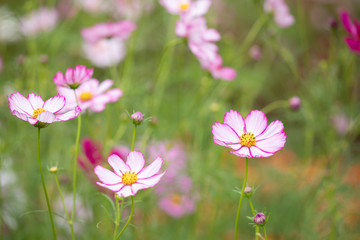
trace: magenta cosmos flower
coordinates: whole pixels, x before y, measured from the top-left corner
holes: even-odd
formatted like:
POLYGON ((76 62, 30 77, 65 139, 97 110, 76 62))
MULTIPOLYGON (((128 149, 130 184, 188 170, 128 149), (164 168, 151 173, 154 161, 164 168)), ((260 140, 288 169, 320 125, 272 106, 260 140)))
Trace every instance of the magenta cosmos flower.
POLYGON ((113 84, 113 80, 105 80, 101 83, 96 79, 91 79, 82 84, 75 90, 77 98, 77 101, 73 90, 66 88, 62 87, 58 87, 58 94, 65 96, 67 101, 66 105, 66 109, 70 109, 74 107, 78 103, 81 109, 84 110, 88 109, 93 112, 100 112, 104 110, 107 103, 115 102, 124 94, 121 90, 117 88, 111 89, 110 88, 113 84))
POLYGON ((73 69, 69 67, 63 76, 62 72, 56 72, 58 73, 54 76, 53 80, 56 85, 60 87, 67 87, 72 89, 76 89, 77 88, 83 83, 87 81, 91 78, 93 73, 93 69, 87 69, 86 66, 78 65, 73 69))
POLYGON ((110 155, 108 158, 108 162, 115 172, 113 172, 99 165, 94 169, 96 175, 97 175, 101 182, 96 183, 101 186, 109 189, 115 192, 119 197, 123 197, 134 196, 139 190, 149 188, 154 186, 158 183, 165 172, 158 174, 163 162, 162 158, 158 157, 148 166, 144 167, 145 161, 143 156, 141 152, 135 151, 131 151, 127 157, 126 163, 120 158, 116 155, 110 155))
POLYGON ((258 157, 269 157, 284 147, 286 140, 286 136, 284 132, 284 126, 282 122, 278 120, 271 122, 269 125, 265 114, 261 111, 257 110, 251 111, 245 119, 236 111, 231 110, 225 114, 224 123, 215 122, 212 128, 213 137, 214 143, 234 149, 230 152, 241 157, 255 158, 258 157))
POLYGON ((352 24, 349 14, 345 11, 341 13, 341 16, 342 22, 346 30, 350 35, 350 36, 345 38, 345 40, 350 49, 353 51, 360 53, 360 24, 355 18, 352 24))
POLYGON ((23 120, 28 122, 36 127, 45 127, 49 124, 55 122, 61 121, 65 121, 76 117, 82 111, 77 105, 73 109, 67 112, 60 114, 59 113, 64 107, 66 103, 65 97, 61 96, 55 96, 49 99, 44 102, 40 96, 34 93, 30 93, 27 98, 18 92, 12 94, 8 97, 9 103, 9 109, 11 110, 12 114, 23 120))

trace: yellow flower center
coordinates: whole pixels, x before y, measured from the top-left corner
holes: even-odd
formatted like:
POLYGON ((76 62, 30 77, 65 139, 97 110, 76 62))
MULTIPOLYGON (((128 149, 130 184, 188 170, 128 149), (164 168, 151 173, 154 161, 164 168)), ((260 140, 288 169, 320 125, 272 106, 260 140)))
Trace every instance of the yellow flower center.
POLYGON ((243 147, 244 146, 250 147, 255 145, 256 139, 256 138, 253 133, 246 132, 242 134, 240 139, 240 143, 243 147))
POLYGON ((173 203, 177 205, 180 204, 181 200, 181 196, 180 195, 175 193, 176 194, 172 194, 171 199, 173 203))
POLYGON ((42 108, 39 108, 35 109, 33 113, 32 118, 36 119, 40 113, 45 112, 46 112, 46 110, 42 108))
POLYGON ((88 92, 83 92, 82 94, 81 92, 80 99, 82 101, 87 101, 91 99, 92 99, 93 96, 92 93, 88 92))
POLYGON ((125 172, 121 178, 122 183, 124 183, 126 185, 130 185, 136 182, 137 182, 138 177, 137 177, 136 173, 132 172, 125 172))
POLYGON ((183 11, 187 11, 189 9, 190 5, 190 3, 188 2, 182 2, 184 3, 180 3, 180 9, 183 11))

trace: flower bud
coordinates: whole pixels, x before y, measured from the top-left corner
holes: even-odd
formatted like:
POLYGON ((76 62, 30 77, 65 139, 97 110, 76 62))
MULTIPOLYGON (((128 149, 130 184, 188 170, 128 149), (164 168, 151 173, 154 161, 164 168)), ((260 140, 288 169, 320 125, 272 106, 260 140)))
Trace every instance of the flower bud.
POLYGON ((261 226, 264 226, 266 222, 266 218, 265 214, 260 212, 261 213, 257 213, 254 218, 254 223, 261 226))
POLYGON ((328 20, 328 23, 331 29, 332 30, 336 30, 338 26, 338 23, 336 19, 332 18, 328 20))
POLYGON ((132 120, 135 125, 139 125, 143 122, 144 118, 143 114, 140 112, 136 112, 132 114, 131 117, 132 120))
POLYGON ((297 96, 295 96, 291 98, 290 97, 289 102, 290 108, 295 111, 297 111, 301 106, 301 99, 297 96))
POLYGON ((50 173, 54 174, 57 173, 58 169, 58 167, 56 166, 54 166, 49 169, 50 173))

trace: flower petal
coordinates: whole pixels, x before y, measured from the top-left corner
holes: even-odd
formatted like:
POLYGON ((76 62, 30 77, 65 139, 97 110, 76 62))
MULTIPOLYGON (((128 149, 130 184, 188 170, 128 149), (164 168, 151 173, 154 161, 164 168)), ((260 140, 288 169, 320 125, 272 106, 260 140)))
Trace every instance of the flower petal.
POLYGON ((117 192, 123 188, 124 186, 124 184, 122 183, 117 184, 113 185, 110 185, 104 184, 100 182, 96 182, 98 185, 109 189, 112 191, 117 192))
POLYGON ((137 173, 138 177, 138 179, 147 178, 148 178, 156 174, 157 174, 161 167, 163 162, 163 159, 161 157, 157 157, 152 163, 144 168, 139 172, 137 173))
POLYGON ((50 112, 46 111, 47 112, 43 112, 38 115, 36 119, 41 122, 46 123, 52 123, 54 122, 56 118, 54 114, 50 112))
POLYGON ((44 101, 43 101, 42 97, 37 94, 33 93, 31 93, 28 95, 28 99, 30 103, 34 109, 43 108, 44 101))
POLYGON ((8 96, 9 103, 9 107, 12 113, 15 110, 20 113, 30 115, 28 116, 32 116, 34 110, 31 104, 28 99, 25 98, 21 93, 18 92, 11 94, 9 98, 8 96))
POLYGON ((253 133, 256 137, 258 136, 266 129, 268 121, 267 120, 266 116, 263 112, 258 110, 254 110, 249 113, 245 119, 245 126, 246 132, 248 132, 253 133))
POLYGON ((224 119, 224 124, 226 124, 230 126, 236 132, 238 136, 241 136, 245 131, 244 129, 245 125, 243 117, 240 115, 238 111, 231 110, 225 114, 224 119))
POLYGON ((245 146, 241 146, 239 149, 232 151, 229 152, 237 156, 241 157, 245 157, 252 158, 249 151, 249 148, 245 146))
POLYGON ((216 122, 215 123, 212 127, 212 131, 214 143, 222 146, 226 146, 231 147, 234 149, 238 148, 240 138, 237 134, 234 129, 232 129, 229 125, 216 122))
POLYGON ((133 196, 134 194, 132 192, 130 185, 124 185, 117 193, 118 196, 120 197, 124 197, 133 196))
POLYGON ((136 174, 140 172, 143 168, 145 163, 145 160, 142 153, 138 151, 133 151, 128 154, 126 164, 130 167, 131 171, 131 172, 135 172, 136 174))
POLYGON ((284 130, 284 126, 282 122, 278 120, 271 122, 271 124, 267 127, 263 133, 258 136, 257 137, 256 142, 258 142, 268 138, 271 137, 271 136, 281 132, 284 130))
POLYGON ((55 96, 45 101, 44 105, 43 103, 43 108, 48 111, 54 113, 56 113, 60 111, 65 105, 66 101, 64 96, 55 96))
POLYGON ((76 108, 75 109, 65 113, 61 114, 57 114, 56 117, 56 121, 55 119, 56 123, 58 121, 66 121, 74 118, 78 116, 81 111, 80 107, 76 106, 76 108))
POLYGON ((113 154, 108 157, 108 162, 109 164, 113 169, 117 175, 121 177, 124 173, 130 171, 129 165, 128 167, 123 160, 117 155, 115 154, 113 154))
POLYGON ((100 94, 104 92, 110 88, 113 84, 113 81, 108 79, 103 81, 102 81, 96 90, 95 94, 98 95, 96 94, 100 94))
POLYGON ((256 142, 255 146, 259 148, 262 151, 266 153, 270 153, 273 154, 283 148, 286 142, 286 136, 284 132, 280 132, 265 139, 261 141, 256 141, 256 142))
POLYGON ((99 165, 93 170, 101 182, 107 185, 111 185, 120 184, 121 182, 121 177, 117 175, 113 172, 99 165))
POLYGON ((262 150, 255 146, 251 146, 249 150, 250 154, 252 158, 267 157, 272 156, 274 153, 263 152, 262 150))
POLYGON ((160 174, 155 175, 149 178, 138 178, 138 181, 137 182, 145 185, 146 187, 143 188, 149 188, 154 186, 159 182, 161 178, 166 172, 166 171, 160 174))

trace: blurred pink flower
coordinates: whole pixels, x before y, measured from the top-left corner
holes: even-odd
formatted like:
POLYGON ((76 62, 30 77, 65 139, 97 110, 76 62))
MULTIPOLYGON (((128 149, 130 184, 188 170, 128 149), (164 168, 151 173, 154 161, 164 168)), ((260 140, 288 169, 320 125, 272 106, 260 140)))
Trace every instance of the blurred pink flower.
POLYGON ((93 170, 94 167, 102 162, 103 158, 101 153, 101 149, 100 144, 93 141, 92 139, 88 138, 84 138, 82 141, 82 149, 88 161, 84 161, 84 159, 80 157, 78 159, 79 164, 84 170, 88 172, 88 171, 93 170))
POLYGON ((266 116, 262 111, 256 110, 250 112, 245 119, 236 111, 231 110, 224 115, 224 123, 215 122, 212 128, 213 137, 214 143, 223 146, 228 147, 233 149, 232 153, 238 156, 251 158, 262 157, 269 157, 284 147, 286 140, 286 136, 284 132, 284 126, 282 122, 278 120, 274 121, 269 125, 266 116))
POLYGON ((275 22, 280 28, 286 28, 294 24, 295 20, 293 16, 291 15, 288 7, 284 1, 285 0, 265 0, 264 5, 264 11, 266 12, 273 13, 275 22))
POLYGON ((39 128, 44 127, 51 123, 61 121, 65 121, 76 117, 82 111, 78 106, 74 106, 71 110, 65 113, 60 114, 59 112, 63 109, 66 103, 65 97, 61 96, 55 96, 49 99, 44 102, 39 95, 34 93, 30 93, 27 98, 18 92, 12 94, 8 97, 9 103, 9 109, 11 110, 12 114, 25 121, 27 121, 32 125, 39 128))
POLYGON ((77 65, 74 69, 70 68, 68 68, 64 76, 60 70, 53 78, 54 83, 58 86, 61 87, 67 87, 72 89, 76 89, 77 88, 83 83, 87 81, 91 78, 93 73, 93 69, 87 69, 86 66, 81 65, 77 65))
POLYGON ((114 65, 119 63, 124 57, 126 53, 125 41, 131 34, 136 28, 135 24, 129 21, 120 21, 122 22, 110 23, 101 23, 89 28, 86 28, 81 31, 81 33, 85 41, 83 45, 83 50, 86 58, 90 60, 93 64, 99 67, 106 67, 114 65))
POLYGON ((26 36, 35 36, 40 33, 43 32, 47 32, 53 30, 56 25, 58 19, 58 15, 55 9, 51 9, 44 7, 42 7, 38 9, 33 11, 29 14, 21 19, 21 27, 22 33, 26 36))
POLYGON ((352 22, 348 13, 349 12, 343 11, 341 14, 341 19, 344 26, 346 30, 350 35, 351 36, 346 37, 345 40, 350 49, 355 52, 360 53, 360 24, 357 19, 353 19, 355 20, 352 22))
POLYGON ((158 203, 159 207, 169 215, 174 218, 180 218, 184 216, 184 215, 188 215, 194 212, 195 210, 195 201, 191 196, 191 195, 186 194, 178 193, 174 191, 173 193, 169 193, 168 195, 161 197, 158 203))
POLYGON ((108 162, 115 172, 113 172, 99 165, 94 169, 95 174, 97 175, 101 182, 96 183, 101 186, 109 189, 115 192, 119 197, 123 197, 134 196, 139 190, 148 188, 153 187, 158 183, 165 172, 158 174, 163 162, 162 158, 158 157, 151 164, 144 168, 145 160, 141 152, 135 151, 131 151, 127 157, 126 163, 120 158, 116 155, 110 155, 108 158, 108 162))
POLYGON ((155 158, 159 155, 163 156, 165 160, 165 165, 167 169, 167 173, 165 177, 164 182, 172 181, 179 175, 183 174, 186 168, 186 153, 183 144, 179 142, 173 142, 164 141, 160 142, 151 142, 148 146, 147 151, 148 149, 148 154, 150 158, 155 158))
POLYGON ((262 55, 261 50, 261 49, 258 45, 254 45, 250 47, 249 52, 250 57, 256 61, 259 61, 260 60, 262 55))
POLYGON ((182 16, 182 17, 189 18, 189 19, 201 16, 205 14, 208 10, 211 4, 211 0, 199 0, 195 1, 187 0, 159 0, 160 4, 164 6, 169 13, 174 14, 178 14, 182 16))
POLYGON ((118 15, 124 19, 136 20, 140 18, 143 13, 148 12, 152 10, 155 4, 151 1, 137 0, 115 0, 115 11, 116 11, 115 15, 118 15))
POLYGON ((214 29, 210 29, 207 27, 205 18, 200 17, 189 20, 185 19, 181 19, 176 23, 176 27, 175 31, 178 36, 187 38, 189 47, 192 52, 198 59, 202 67, 210 72, 215 79, 232 80, 236 77, 236 71, 231 68, 222 66, 222 59, 218 52, 218 48, 214 42, 219 41, 221 37, 219 33, 214 29))
POLYGON ((128 147, 124 146, 116 146, 112 148, 110 152, 110 155, 114 154, 118 156, 122 159, 125 159, 130 152, 130 149, 128 147))
POLYGON ((81 109, 84 110, 88 109, 94 112, 100 112, 104 110, 107 103, 116 102, 123 94, 121 90, 117 88, 109 89, 113 84, 113 80, 105 80, 101 83, 96 79, 90 79, 82 84, 75 90, 77 98, 77 100, 75 99, 75 95, 72 89, 62 87, 58 87, 58 93, 66 97, 67 102, 66 104, 66 108, 71 108, 78 103, 81 109))
POLYGON ((337 133, 341 136, 345 136, 349 131, 350 127, 352 124, 351 118, 350 120, 345 113, 337 113, 339 114, 332 115, 331 118, 331 122, 335 129, 337 133))
POLYGON ((110 11, 112 7, 111 1, 105 0, 77 0, 76 2, 86 11, 92 13, 105 13, 110 11))

